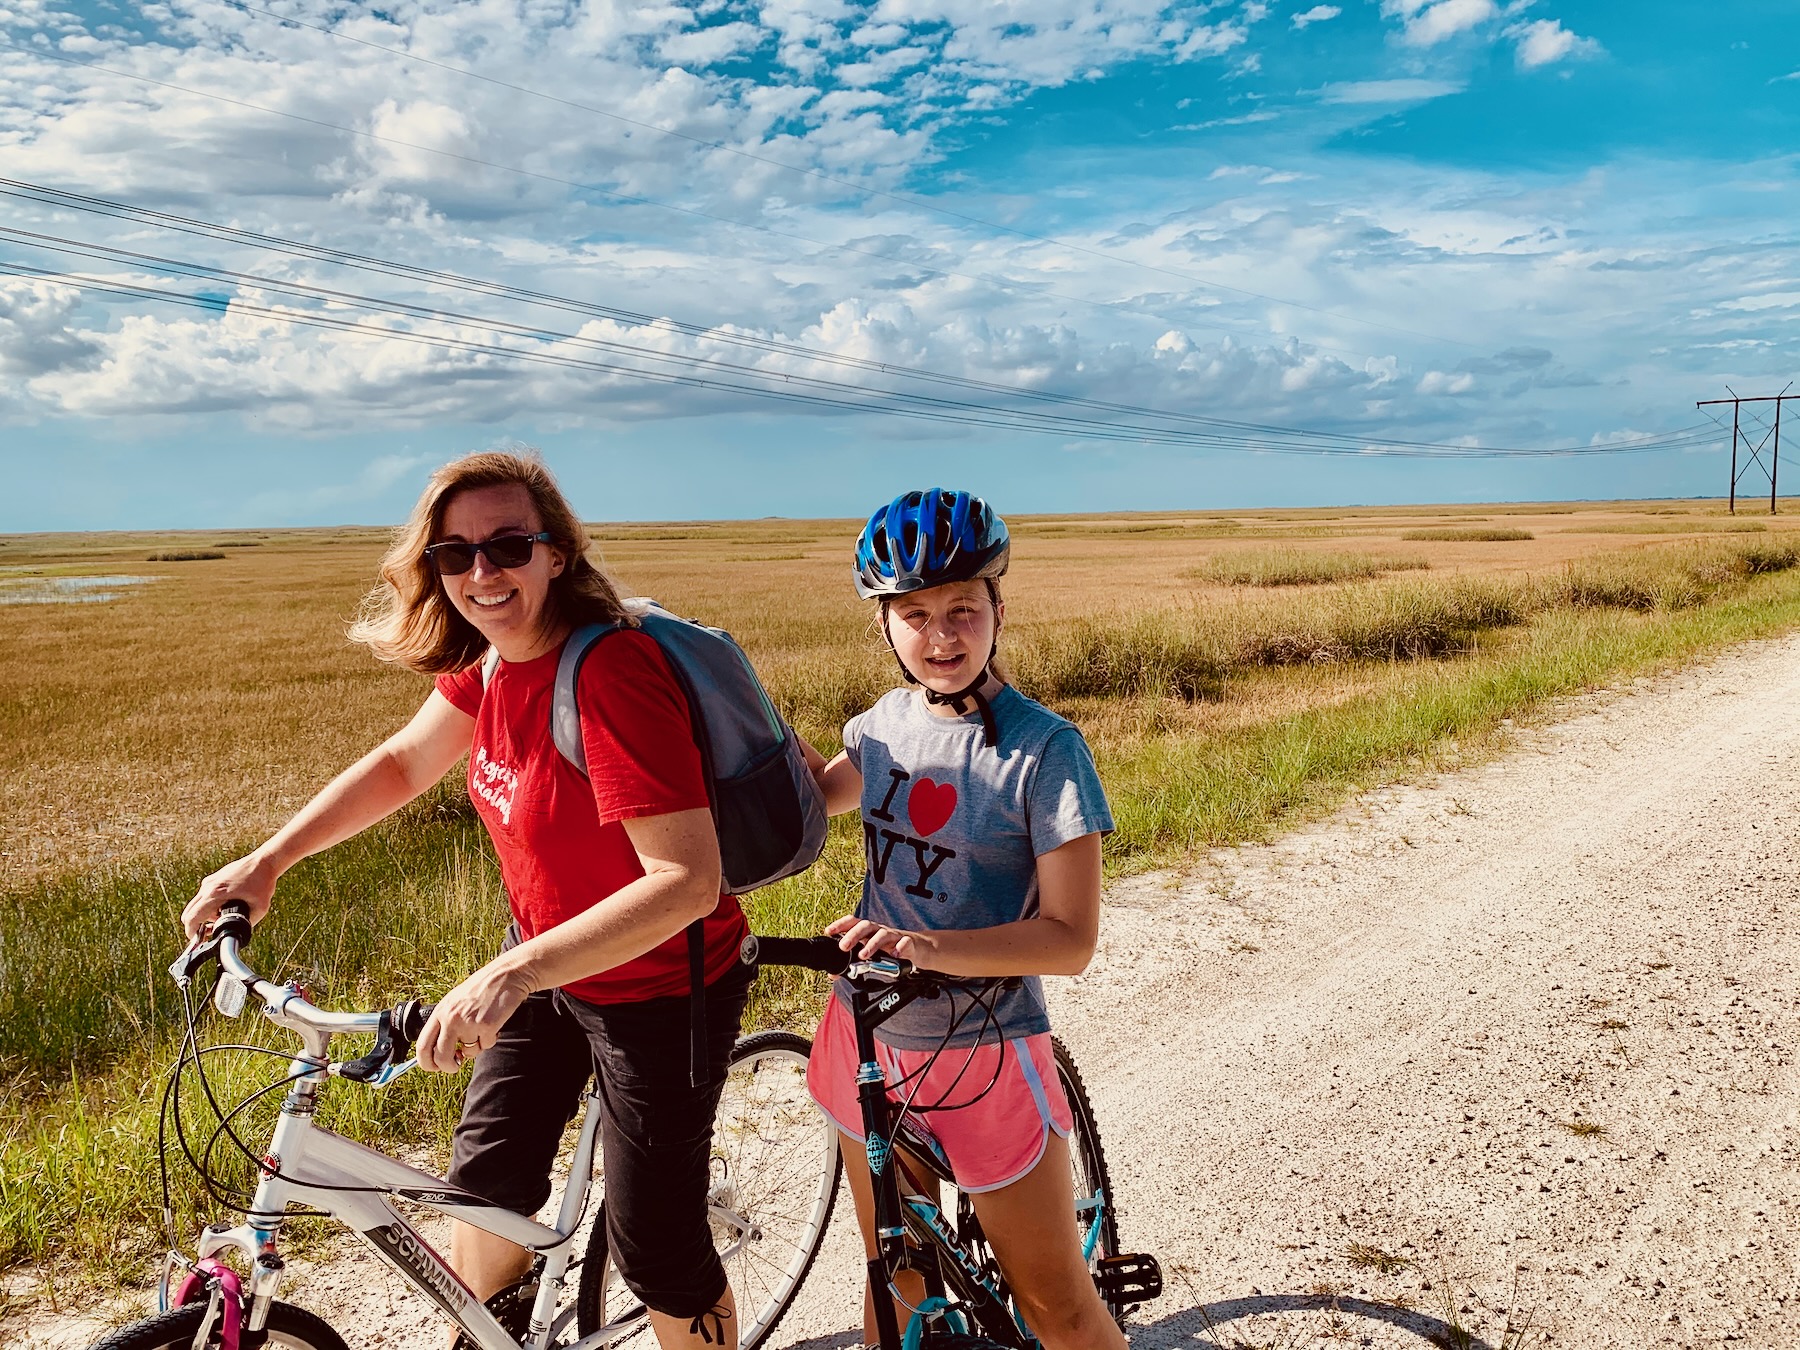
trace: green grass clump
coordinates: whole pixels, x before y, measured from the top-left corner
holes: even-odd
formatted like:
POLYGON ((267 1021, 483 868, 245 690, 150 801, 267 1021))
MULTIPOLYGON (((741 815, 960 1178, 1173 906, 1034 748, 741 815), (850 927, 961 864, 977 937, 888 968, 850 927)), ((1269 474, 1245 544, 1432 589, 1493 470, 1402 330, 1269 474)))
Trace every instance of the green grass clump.
POLYGON ((1236 651, 1236 665, 1268 666, 1351 661, 1397 661, 1449 655, 1467 650, 1480 632, 1521 623, 1533 609, 1529 590, 1512 583, 1490 579, 1458 579, 1443 585, 1396 585, 1347 591, 1307 620, 1247 636, 1236 651))
POLYGON ((1693 534, 1738 534, 1767 532, 1766 524, 1756 521, 1729 520, 1716 522, 1700 520, 1683 522, 1670 521, 1602 523, 1589 526, 1566 529, 1559 532, 1574 534, 1640 535, 1693 534))
POLYGON ((218 550, 163 550, 146 555, 146 561, 157 562, 191 561, 224 559, 227 554, 218 550))
POLYGON ((1578 607, 1607 607, 1643 611, 1674 611, 1708 603, 1722 591, 1757 576, 1789 570, 1800 563, 1800 549, 1785 543, 1757 541, 1724 545, 1700 541, 1687 548, 1588 559, 1568 564, 1561 574, 1540 582, 1545 604, 1578 607))
POLYGON ((1554 608, 1486 640, 1463 661, 1412 664, 1364 696, 1204 737, 1096 737, 1096 752, 1118 827, 1106 844, 1112 867, 1132 872, 1200 848, 1266 838, 1280 821, 1330 808, 1351 790, 1378 780, 1395 765, 1431 764, 1437 747, 1477 741, 1500 723, 1553 699, 1742 640, 1786 631, 1800 624, 1800 572, 1787 571, 1692 609, 1649 614, 1617 609, 1554 608))
POLYGON ((1238 553, 1216 556, 1193 574, 1202 579, 1230 585, 1270 587, 1326 584, 1371 578, 1390 571, 1420 570, 1430 567, 1424 558, 1390 558, 1366 554, 1314 552, 1289 547, 1238 553))
POLYGON ((1103 697, 1175 697, 1191 701, 1217 695, 1229 667, 1229 657, 1214 631, 1187 614, 1150 611, 1120 619, 1084 619, 1059 627, 1052 638, 1040 638, 1016 654, 1013 661, 1021 686, 1038 696, 1056 699, 1103 697))
POLYGON ((1534 538, 1533 532, 1521 529, 1497 527, 1493 528, 1433 528, 1404 531, 1400 537, 1407 541, 1476 542, 1493 542, 1526 541, 1534 538))

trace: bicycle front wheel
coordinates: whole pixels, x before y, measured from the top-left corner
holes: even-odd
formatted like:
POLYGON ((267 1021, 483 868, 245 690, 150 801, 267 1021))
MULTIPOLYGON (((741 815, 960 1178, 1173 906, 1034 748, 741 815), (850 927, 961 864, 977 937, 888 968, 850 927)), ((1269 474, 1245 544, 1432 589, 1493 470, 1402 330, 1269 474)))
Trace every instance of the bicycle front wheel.
MULTIPOLYGON (((1073 1126, 1069 1142, 1078 1234, 1082 1244, 1083 1255, 1090 1271, 1097 1270, 1100 1259, 1119 1254, 1120 1248, 1114 1195, 1102 1150, 1097 1120, 1073 1057, 1061 1040, 1053 1038, 1053 1050, 1058 1076, 1071 1107, 1073 1126)), ((1123 1318, 1127 1305, 1102 1297, 1115 1320, 1123 1318)))
MULTIPOLYGON (((119 1329, 95 1344, 91 1350, 188 1350, 194 1346, 207 1306, 203 1301, 165 1312, 119 1329)), ((304 1309, 278 1301, 271 1304, 266 1326, 266 1345, 281 1350, 348 1350, 345 1342, 327 1323, 304 1309)), ((202 1345, 210 1347, 222 1344, 217 1327, 202 1345)), ((250 1336, 247 1327, 242 1335, 250 1336)))
MULTIPOLYGON (((840 1174, 837 1132, 805 1091, 805 1070, 811 1042, 791 1033, 770 1030, 742 1039, 734 1048, 714 1127, 708 1200, 713 1235, 738 1305, 740 1350, 752 1350, 777 1324, 794 1299, 819 1250, 835 1202, 840 1174)), ((645 1312, 630 1295, 609 1259, 604 1211, 592 1229, 577 1296, 577 1322, 582 1336, 607 1328, 624 1335, 645 1312)))

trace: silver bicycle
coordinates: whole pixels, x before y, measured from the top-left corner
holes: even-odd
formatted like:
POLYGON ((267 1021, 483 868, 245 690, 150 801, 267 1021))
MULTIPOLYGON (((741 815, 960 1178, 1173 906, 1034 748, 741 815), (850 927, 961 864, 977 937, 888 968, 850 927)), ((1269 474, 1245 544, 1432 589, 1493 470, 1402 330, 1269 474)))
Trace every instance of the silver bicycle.
MULTIPOLYGON (((411 1049, 430 1011, 415 1001, 375 1012, 333 1012, 314 1006, 296 986, 263 980, 242 959, 251 929, 243 907, 228 905, 220 920, 170 967, 188 1011, 188 1033, 165 1106, 174 1098, 181 1144, 206 1178, 214 1150, 222 1146, 255 1163, 256 1181, 239 1223, 207 1226, 192 1259, 171 1250, 158 1288, 161 1312, 107 1336, 93 1350, 257 1350, 267 1344, 302 1350, 347 1350, 343 1339, 319 1316, 279 1299, 285 1269, 280 1240, 296 1206, 341 1222, 462 1330, 461 1346, 490 1350, 598 1350, 647 1327, 647 1313, 618 1280, 607 1252, 606 1225, 596 1216, 579 1259, 574 1252, 591 1201, 599 1114, 590 1091, 555 1224, 546 1225, 485 1202, 437 1177, 327 1129, 314 1119, 322 1095, 335 1077, 382 1089, 412 1069, 411 1049), (284 1078, 262 1091, 287 1090, 266 1149, 258 1152, 234 1129, 234 1120, 258 1093, 227 1110, 213 1097, 195 1032, 190 982, 214 962, 220 968, 212 1002, 221 1013, 235 1017, 255 998, 264 1016, 301 1039, 284 1078), (537 1254, 528 1279, 482 1303, 392 1202, 410 1201, 508 1239, 537 1254), (178 1085, 183 1065, 193 1066, 218 1122, 197 1158, 180 1130, 178 1085), (375 1047, 356 1061, 331 1059, 334 1037, 373 1034, 375 1047)), ((785 1032, 764 1032, 741 1040, 734 1049, 715 1127, 708 1203, 712 1229, 739 1305, 741 1348, 754 1350, 785 1314, 818 1252, 836 1197, 840 1173, 836 1131, 811 1102, 803 1081, 809 1042, 785 1032)))

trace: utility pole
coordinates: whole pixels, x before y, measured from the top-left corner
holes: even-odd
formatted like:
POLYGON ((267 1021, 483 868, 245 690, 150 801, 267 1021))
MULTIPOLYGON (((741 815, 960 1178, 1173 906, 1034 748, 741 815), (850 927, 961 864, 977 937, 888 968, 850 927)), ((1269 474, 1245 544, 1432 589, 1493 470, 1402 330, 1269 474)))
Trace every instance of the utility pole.
POLYGON ((1738 453, 1740 442, 1748 453, 1741 473, 1748 473, 1752 466, 1762 469, 1769 477, 1769 514, 1776 514, 1777 475, 1780 438, 1781 409, 1783 402, 1800 400, 1800 395, 1786 392, 1793 386, 1791 380, 1779 395, 1744 398, 1733 394, 1731 398, 1699 401, 1696 408, 1730 403, 1733 408, 1731 475, 1728 502, 1729 513, 1735 514, 1736 491, 1740 478, 1738 453), (1741 430, 1741 405, 1772 402, 1776 405, 1773 428, 1766 428, 1761 440, 1752 446, 1748 433, 1741 430), (1761 456, 1765 447, 1771 452, 1767 464, 1763 464, 1761 456))

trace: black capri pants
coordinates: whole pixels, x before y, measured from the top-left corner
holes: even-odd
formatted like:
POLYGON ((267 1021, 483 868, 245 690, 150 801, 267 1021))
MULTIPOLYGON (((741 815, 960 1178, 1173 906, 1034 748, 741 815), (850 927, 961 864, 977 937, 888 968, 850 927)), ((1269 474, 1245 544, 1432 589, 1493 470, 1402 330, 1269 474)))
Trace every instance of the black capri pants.
POLYGON ((706 1203, 714 1118, 755 967, 738 964, 706 988, 708 1072, 700 1089, 690 1085, 690 1000, 685 994, 612 1005, 594 1005, 555 990, 530 995, 502 1028, 494 1045, 477 1055, 454 1142, 449 1182, 503 1207, 531 1216, 543 1207, 550 1193, 550 1172, 563 1131, 579 1106, 582 1089, 592 1075, 600 1100, 607 1234, 612 1258, 625 1284, 650 1309, 673 1317, 696 1318, 711 1310, 723 1296, 728 1280, 714 1248, 706 1203))

